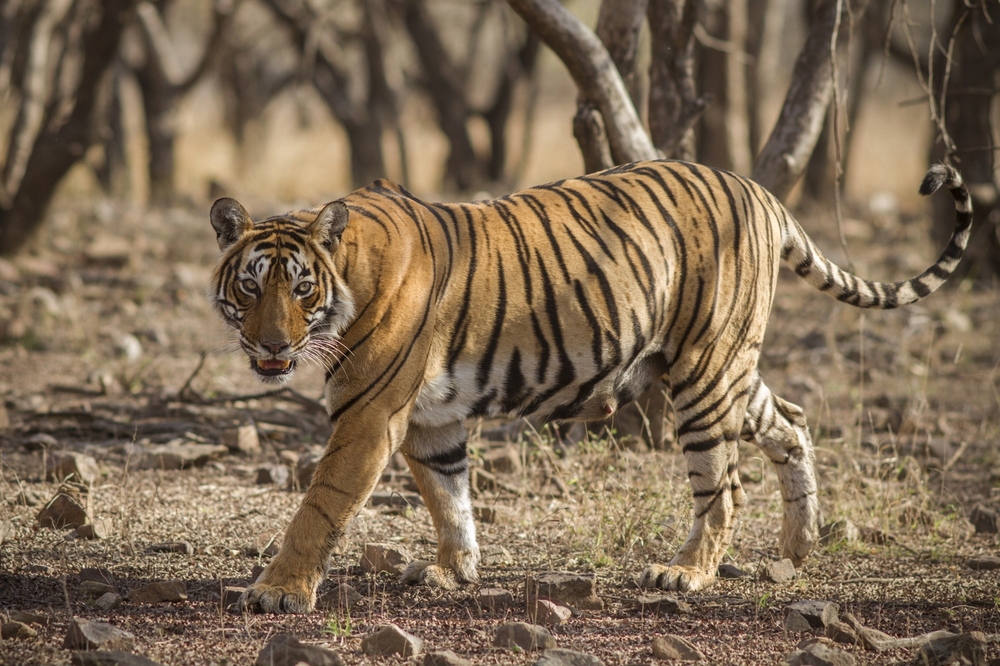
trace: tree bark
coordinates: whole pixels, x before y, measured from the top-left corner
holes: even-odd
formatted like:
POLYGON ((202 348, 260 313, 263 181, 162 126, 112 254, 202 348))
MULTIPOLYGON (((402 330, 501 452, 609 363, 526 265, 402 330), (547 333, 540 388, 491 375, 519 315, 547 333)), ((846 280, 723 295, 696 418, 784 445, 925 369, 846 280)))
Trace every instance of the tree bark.
POLYGON ((596 30, 596 35, 604 45, 620 74, 635 108, 641 108, 640 76, 636 66, 636 61, 642 25, 647 8, 647 0, 602 0, 596 30))
POLYGON ((584 99, 592 103, 600 112, 603 118, 613 161, 617 164, 639 160, 659 158, 660 154, 654 146, 643 126, 620 75, 607 50, 595 34, 556 0, 510 0, 510 5, 557 55, 568 69, 584 99))
POLYGON ((824 117, 833 95, 831 45, 835 30, 838 30, 838 44, 843 41, 849 28, 846 7, 847 2, 851 2, 851 11, 856 21, 860 19, 867 5, 867 0, 821 0, 817 7, 817 16, 794 66, 792 80, 776 125, 755 163, 751 177, 783 201, 804 171, 822 129, 824 117))
POLYGON ((136 0, 105 0, 101 2, 80 2, 74 6, 73 21, 79 21, 81 43, 80 52, 74 56, 82 58, 76 85, 69 99, 57 99, 46 105, 44 121, 33 143, 19 184, 9 201, 0 202, 0 254, 11 255, 17 251, 40 225, 58 183, 74 163, 78 161, 95 139, 93 113, 98 96, 98 87, 117 51, 121 35, 137 4, 136 0))
POLYGON ((650 85, 648 111, 650 134, 655 145, 664 155, 694 162, 696 156, 694 126, 706 107, 707 101, 697 95, 694 76, 694 28, 697 18, 697 4, 695 0, 656 0, 649 5, 647 13, 650 27, 651 41, 650 85))

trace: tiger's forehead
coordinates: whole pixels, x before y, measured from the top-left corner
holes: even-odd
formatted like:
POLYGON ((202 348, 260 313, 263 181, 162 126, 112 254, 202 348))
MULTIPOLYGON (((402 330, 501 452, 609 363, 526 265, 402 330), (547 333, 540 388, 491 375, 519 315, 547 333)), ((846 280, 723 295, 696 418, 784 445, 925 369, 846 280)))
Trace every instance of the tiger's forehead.
POLYGON ((269 218, 255 225, 248 233, 241 252, 241 270, 260 279, 266 276, 294 278, 306 273, 313 262, 313 249, 308 245, 304 222, 284 216, 269 218))

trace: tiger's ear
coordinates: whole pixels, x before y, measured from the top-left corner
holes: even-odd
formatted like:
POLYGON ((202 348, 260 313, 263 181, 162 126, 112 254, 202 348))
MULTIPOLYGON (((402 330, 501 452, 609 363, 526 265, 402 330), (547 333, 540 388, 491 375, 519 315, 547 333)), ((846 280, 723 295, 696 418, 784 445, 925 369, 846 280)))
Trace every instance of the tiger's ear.
POLYGON ((211 223, 216 232, 217 240, 220 250, 224 251, 235 243, 245 234, 252 229, 253 223, 248 214, 241 204, 233 198, 219 198, 212 206, 210 214, 211 223))
POLYGON ((329 252, 333 254, 339 244, 340 239, 347 225, 349 218, 349 211, 346 205, 341 201, 335 201, 328 204, 322 209, 317 217, 307 228, 309 238, 320 244, 329 252))

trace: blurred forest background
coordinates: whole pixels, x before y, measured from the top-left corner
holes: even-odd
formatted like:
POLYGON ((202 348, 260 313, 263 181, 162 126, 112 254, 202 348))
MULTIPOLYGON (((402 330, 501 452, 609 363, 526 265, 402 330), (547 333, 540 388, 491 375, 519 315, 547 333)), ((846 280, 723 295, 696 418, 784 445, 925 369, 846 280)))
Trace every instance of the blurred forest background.
MULTIPOLYGON (((38 228, 53 197, 108 197, 142 206, 204 206, 223 193, 249 201, 318 204, 386 175, 423 196, 457 199, 505 192, 643 156, 682 157, 751 175, 784 198, 813 200, 831 208, 839 197, 883 207, 916 207, 916 187, 929 162, 946 158, 958 165, 974 192, 978 235, 972 244, 975 275, 989 279, 1000 270, 995 136, 999 130, 1000 4, 994 0, 660 0, 510 0, 300 0, 4 0, 0 19, 0 255, 16 254, 38 228), (609 55, 646 136, 638 153, 615 143, 616 126, 630 121, 602 104, 610 80, 599 66, 609 55), (544 22, 566 8, 583 21, 560 38, 544 22), (808 126, 813 137, 788 138, 787 130, 808 126), (556 57, 545 45, 564 39, 556 57)), ((938 235, 946 238, 954 224, 951 203, 942 199, 938 235)))

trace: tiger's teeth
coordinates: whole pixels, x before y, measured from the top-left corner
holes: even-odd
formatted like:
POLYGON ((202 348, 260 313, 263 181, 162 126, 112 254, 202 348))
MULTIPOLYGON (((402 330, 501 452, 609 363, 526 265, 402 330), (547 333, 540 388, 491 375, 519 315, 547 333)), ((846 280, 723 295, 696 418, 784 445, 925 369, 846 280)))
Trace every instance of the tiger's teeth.
POLYGON ((256 359, 256 364, 259 369, 266 370, 284 370, 290 365, 290 361, 279 359, 256 359))

